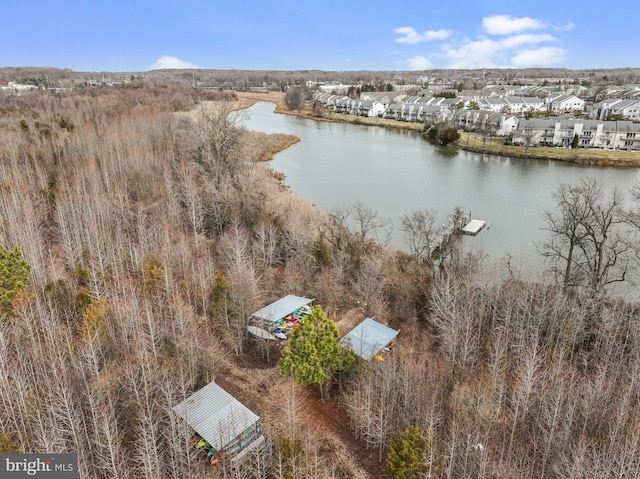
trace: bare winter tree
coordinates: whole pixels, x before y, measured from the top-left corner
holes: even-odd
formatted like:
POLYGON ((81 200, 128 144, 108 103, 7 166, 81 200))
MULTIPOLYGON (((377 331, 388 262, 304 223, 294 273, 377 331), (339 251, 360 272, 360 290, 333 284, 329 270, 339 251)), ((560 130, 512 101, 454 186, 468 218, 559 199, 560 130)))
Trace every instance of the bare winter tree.
POLYGON ((285 94, 285 103, 288 109, 293 110, 299 110, 303 108, 306 100, 306 95, 304 89, 300 86, 290 86, 287 90, 285 94))
POLYGON ((450 362, 453 370, 461 365, 472 369, 480 361, 478 356, 481 336, 482 309, 469 308, 475 301, 477 291, 468 284, 455 281, 449 277, 444 281, 438 283, 432 292, 432 314, 430 319, 437 328, 443 351, 450 362))
POLYGON ((547 230, 551 232, 551 237, 542 247, 542 253, 550 262, 552 270, 560 277, 565 291, 572 287, 585 287, 599 294, 604 292, 607 286, 625 281, 632 267, 634 245, 628 232, 622 194, 616 188, 608 199, 605 195, 601 183, 594 179, 588 178, 574 186, 562 184, 554 195, 558 212, 546 212, 547 230))
MULTIPOLYGON (((631 206, 627 212, 626 217, 628 222, 636 233, 636 234, 640 232, 640 181, 636 181, 630 192, 632 202, 631 206)), ((640 260, 640 246, 636 243, 636 257, 640 260)))
POLYGON ((352 212, 351 216, 354 223, 354 227, 357 235, 361 243, 362 248, 365 249, 367 242, 372 240, 384 246, 387 245, 390 239, 390 227, 388 221, 379 217, 377 212, 362 202, 357 202, 351 208, 352 212))
POLYGON ((222 236, 220 242, 220 253, 228 271, 228 276, 231 287, 229 293, 228 309, 225 313, 227 321, 229 339, 236 353, 241 355, 243 351, 243 344, 247 334, 246 329, 250 315, 255 309, 255 301, 260 297, 260 278, 251 253, 249 234, 241 225, 235 223, 222 236))
POLYGON ((200 235, 204 234, 205 218, 205 212, 201 198, 201 188, 202 171, 198 171, 197 165, 185 164, 177 172, 178 179, 177 183, 179 200, 184 209, 184 216, 194 236, 195 241, 197 246, 200 235))
POLYGON ((239 159, 238 155, 240 131, 245 113, 241 111, 231 111, 230 105, 222 103, 200 107, 199 127, 197 131, 200 141, 199 148, 201 149, 203 162, 206 165, 210 164, 233 177, 238 168, 239 159))
POLYGON ((390 226, 388 221, 379 217, 378 213, 362 202, 357 202, 350 206, 338 206, 329 212, 328 221, 319 227, 321 235, 338 251, 358 250, 359 253, 364 252, 369 244, 376 242, 386 246, 390 238, 390 226))
POLYGON ((349 209, 345 206, 338 206, 329 212, 328 219, 320 225, 318 227, 320 233, 322 238, 327 240, 337 251, 346 251, 350 236, 348 227, 349 215, 349 209))
POLYGON ((529 147, 533 145, 533 141, 535 137, 535 133, 534 132, 528 124, 525 124, 524 127, 522 135, 522 139, 525 145, 525 152, 528 151, 529 147))
POLYGON ((352 287, 361 299, 367 315, 374 316, 380 320, 384 320, 386 316, 383 294, 385 283, 384 258, 377 255, 368 255, 362 261, 354 281, 352 281, 352 287))
POLYGON ((437 214, 436 210, 416 210, 409 214, 401 216, 401 229, 405 235, 405 239, 409 247, 409 251, 421 260, 428 260, 433 245, 432 244, 436 234, 434 226, 437 214))

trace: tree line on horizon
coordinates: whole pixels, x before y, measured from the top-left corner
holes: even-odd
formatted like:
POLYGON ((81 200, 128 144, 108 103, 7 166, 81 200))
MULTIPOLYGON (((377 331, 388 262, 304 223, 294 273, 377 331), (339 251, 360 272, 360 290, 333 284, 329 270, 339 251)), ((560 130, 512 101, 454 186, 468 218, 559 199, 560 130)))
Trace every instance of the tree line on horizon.
POLYGON ((257 88, 283 92, 289 86, 304 86, 307 81, 323 83, 337 82, 347 85, 369 85, 385 87, 389 84, 407 85, 420 83, 420 79, 425 77, 436 78, 442 81, 449 80, 460 89, 482 88, 488 81, 501 79, 506 82, 516 83, 524 76, 529 79, 544 78, 557 78, 566 83, 572 83, 578 79, 586 79, 594 84, 617 85, 637 83, 640 73, 639 68, 589 69, 575 70, 560 68, 494 69, 434 69, 419 71, 398 71, 394 70, 374 71, 330 71, 309 69, 285 71, 279 70, 172 69, 126 72, 88 71, 75 71, 65 68, 22 66, 18 67, 0 67, 0 80, 13 81, 35 84, 44 87, 70 87, 105 81, 128 82, 153 84, 166 86, 178 84, 210 88, 219 88, 243 91, 257 88))

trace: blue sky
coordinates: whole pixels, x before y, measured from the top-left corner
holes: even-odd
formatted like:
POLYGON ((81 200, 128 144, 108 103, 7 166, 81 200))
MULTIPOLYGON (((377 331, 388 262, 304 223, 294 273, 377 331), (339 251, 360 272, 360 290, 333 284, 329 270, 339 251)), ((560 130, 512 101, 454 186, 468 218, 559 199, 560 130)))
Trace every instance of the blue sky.
POLYGON ((5 3, 0 10, 0 66, 49 66, 84 71, 142 71, 163 67, 269 70, 419 70, 439 68, 497 68, 564 67, 574 69, 640 67, 640 1, 599 2, 547 1, 526 2, 493 0, 433 2, 408 0, 401 3, 353 0, 349 2, 292 0, 267 1, 253 0, 92 0, 22 0, 5 3))

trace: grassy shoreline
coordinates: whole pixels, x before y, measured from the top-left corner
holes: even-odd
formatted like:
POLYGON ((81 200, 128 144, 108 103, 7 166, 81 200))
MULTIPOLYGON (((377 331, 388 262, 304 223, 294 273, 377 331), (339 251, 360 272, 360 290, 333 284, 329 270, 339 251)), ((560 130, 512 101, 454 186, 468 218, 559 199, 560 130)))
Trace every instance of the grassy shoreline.
POLYGON ((617 150, 585 149, 579 149, 548 147, 529 147, 509 145, 504 145, 503 139, 495 138, 484 138, 477 133, 461 132, 461 137, 454 146, 460 149, 480 153, 520 158, 565 161, 585 166, 614 167, 635 168, 640 167, 640 152, 617 150))
POLYGON ((256 159, 260 161, 268 161, 272 160, 274 155, 288 148, 294 144, 300 142, 300 138, 294 135, 282 134, 269 134, 258 132, 252 132, 253 140, 256 145, 255 149, 256 151, 256 159))
MULTIPOLYGON (((492 138, 484 138, 476 133, 462 132, 459 141, 449 146, 459 149, 479 153, 527 159, 564 161, 586 166, 629 168, 640 168, 640 152, 617 150, 583 149, 574 149, 550 147, 527 147, 502 144, 504 139, 492 138)), ((247 108, 259 101, 273 102, 276 106, 273 112, 283 114, 288 114, 318 121, 358 124, 416 131, 420 132, 424 129, 421 123, 404 122, 388 119, 363 117, 352 115, 339 114, 325 111, 323 117, 317 117, 309 111, 293 111, 287 110, 284 104, 284 93, 278 92, 237 92, 238 98, 238 108, 247 108)))

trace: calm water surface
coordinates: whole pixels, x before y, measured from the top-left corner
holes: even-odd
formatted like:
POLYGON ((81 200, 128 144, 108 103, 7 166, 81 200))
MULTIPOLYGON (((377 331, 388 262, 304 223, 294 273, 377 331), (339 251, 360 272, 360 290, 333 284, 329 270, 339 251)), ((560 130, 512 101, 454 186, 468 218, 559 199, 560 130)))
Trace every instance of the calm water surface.
POLYGON ((543 211, 554 209, 553 193, 561 183, 576 183, 586 176, 598 177, 608 189, 619 188, 627 191, 640 177, 640 169, 597 168, 544 160, 526 160, 473 153, 435 146, 416 133, 359 125, 321 122, 273 113, 274 104, 258 103, 248 110, 247 128, 268 133, 287 133, 300 137, 301 141, 274 157, 270 166, 286 175, 285 182, 291 190, 325 210, 362 201, 394 224, 393 246, 404 249, 403 236, 398 228, 400 216, 419 209, 435 209, 438 213, 439 223, 447 223, 448 216, 457 205, 471 211, 474 218, 485 220, 491 225, 474 237, 465 237, 465 247, 485 253, 495 259, 511 256, 525 266, 542 263, 536 247, 546 239, 543 211))

